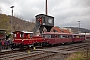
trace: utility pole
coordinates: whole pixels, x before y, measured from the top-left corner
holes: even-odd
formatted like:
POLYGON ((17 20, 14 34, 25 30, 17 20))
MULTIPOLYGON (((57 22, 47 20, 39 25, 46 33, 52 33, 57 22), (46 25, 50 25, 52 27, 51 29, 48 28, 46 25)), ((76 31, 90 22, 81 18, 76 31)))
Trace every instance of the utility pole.
POLYGON ((79 25, 78 29, 78 33, 80 33, 80 22, 82 21, 78 21, 79 25))

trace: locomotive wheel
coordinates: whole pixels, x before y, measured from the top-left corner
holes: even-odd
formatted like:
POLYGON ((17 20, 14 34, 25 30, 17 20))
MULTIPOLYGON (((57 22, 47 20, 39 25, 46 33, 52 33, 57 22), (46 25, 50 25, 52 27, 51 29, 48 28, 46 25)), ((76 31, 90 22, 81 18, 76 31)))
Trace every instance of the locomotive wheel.
POLYGON ((20 44, 19 46, 20 50, 24 50, 24 48, 23 44, 20 44))
POLYGON ((33 46, 36 47, 42 47, 42 43, 38 42, 39 43, 34 43, 33 46))
POLYGON ((42 42, 42 47, 43 47, 50 45, 46 42, 42 42))

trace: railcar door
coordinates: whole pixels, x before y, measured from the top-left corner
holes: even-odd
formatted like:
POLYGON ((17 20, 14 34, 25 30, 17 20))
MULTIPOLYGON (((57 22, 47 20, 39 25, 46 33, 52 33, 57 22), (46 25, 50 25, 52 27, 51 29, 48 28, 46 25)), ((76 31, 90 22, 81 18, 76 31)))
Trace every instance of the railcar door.
POLYGON ((59 35, 55 34, 55 38, 54 36, 55 40, 55 44, 59 44, 60 42, 59 35))
POLYGON ((47 43, 51 45, 55 44, 55 40, 54 35, 49 34, 45 34, 44 37, 47 43))

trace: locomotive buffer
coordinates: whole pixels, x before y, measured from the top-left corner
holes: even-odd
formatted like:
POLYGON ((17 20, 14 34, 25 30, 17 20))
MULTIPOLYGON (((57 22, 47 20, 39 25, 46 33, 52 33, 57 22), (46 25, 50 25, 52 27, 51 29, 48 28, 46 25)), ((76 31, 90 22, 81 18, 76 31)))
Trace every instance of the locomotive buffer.
POLYGON ((42 33, 43 31, 44 33, 43 28, 46 28, 48 33, 49 31, 50 33, 51 28, 54 27, 54 17, 43 14, 39 14, 35 16, 36 18, 36 24, 34 29, 33 30, 34 33, 36 33, 36 32, 39 28, 40 35, 42 35, 42 33))

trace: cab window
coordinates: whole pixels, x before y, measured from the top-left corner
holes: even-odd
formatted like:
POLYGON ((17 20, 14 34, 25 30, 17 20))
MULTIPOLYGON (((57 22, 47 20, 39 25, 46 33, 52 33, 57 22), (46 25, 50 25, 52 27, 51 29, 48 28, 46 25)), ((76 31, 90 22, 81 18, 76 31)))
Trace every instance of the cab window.
POLYGON ((33 36, 33 34, 30 34, 31 39, 33 36))
POLYGON ((24 37, 24 34, 22 33, 21 32, 20 37, 24 37))

